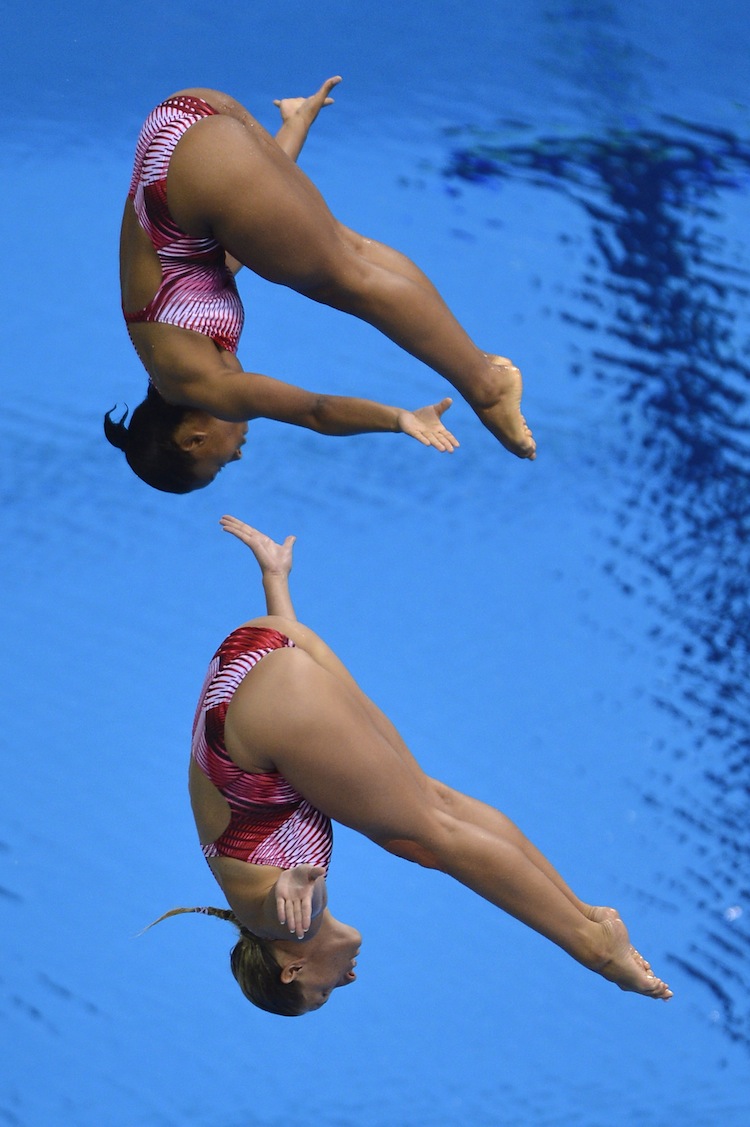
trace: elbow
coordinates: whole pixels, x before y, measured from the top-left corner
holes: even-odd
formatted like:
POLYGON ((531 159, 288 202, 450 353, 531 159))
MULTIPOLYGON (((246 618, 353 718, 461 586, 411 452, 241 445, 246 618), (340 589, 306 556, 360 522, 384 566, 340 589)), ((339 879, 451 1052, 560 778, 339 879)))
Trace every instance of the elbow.
POLYGON ((323 394, 313 395, 308 415, 307 428, 320 434, 333 435, 339 433, 332 421, 330 406, 330 396, 323 394))

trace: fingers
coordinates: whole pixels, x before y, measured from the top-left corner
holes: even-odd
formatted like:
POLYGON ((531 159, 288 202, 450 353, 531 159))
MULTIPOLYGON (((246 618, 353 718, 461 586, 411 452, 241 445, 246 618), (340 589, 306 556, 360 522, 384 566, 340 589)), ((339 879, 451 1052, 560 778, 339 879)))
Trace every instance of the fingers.
POLYGON ((449 396, 438 403, 417 410, 413 412, 402 412, 399 419, 399 428, 405 433, 416 439, 424 445, 428 445, 442 452, 452 453, 460 445, 456 437, 441 423, 441 415, 451 406, 452 400, 449 396))
POLYGON ((273 104, 279 108, 282 108, 283 103, 287 103, 290 108, 299 108, 309 101, 315 100, 324 105, 333 104, 333 99, 329 97, 330 91, 338 84, 342 81, 341 76, 333 76, 325 81, 316 93, 310 97, 299 96, 279 99, 274 99, 273 104))
POLYGON ((288 575, 292 567, 292 550, 297 538, 293 535, 287 536, 282 544, 275 542, 272 538, 235 517, 225 514, 219 522, 223 530, 235 536, 252 551, 264 574, 271 571, 277 574, 288 575))
POLYGON ((226 515, 221 518, 219 522, 221 526, 225 531, 229 532, 245 542, 249 544, 251 537, 262 535, 258 531, 237 518, 230 515, 226 515))
MULTIPOLYGON (((437 433, 442 443, 440 449, 451 453, 458 448, 460 444, 454 435, 445 427, 441 425, 438 430, 437 433)), ((439 403, 434 405, 434 409, 439 419, 449 409, 453 402, 452 398, 446 397, 439 403)))
POLYGON ((277 898, 277 907, 279 923, 283 926, 287 927, 289 932, 299 938, 303 938, 304 934, 301 925, 301 914, 298 915, 296 908, 298 902, 292 899, 287 899, 281 896, 277 898))
MULTIPOLYGON (((439 422, 433 433, 433 445, 438 449, 444 452, 452 452, 461 445, 456 438, 443 424, 439 422)), ((439 421, 442 415, 449 409, 453 401, 451 397, 447 397, 432 407, 439 421)))
POLYGON ((252 550, 259 546, 261 541, 269 539, 265 535, 258 530, 233 517, 223 517, 219 522, 223 530, 233 535, 252 550))
POLYGON ((418 440, 421 444, 431 447, 441 452, 453 453, 460 445, 457 438, 444 428, 440 429, 432 430, 413 431, 411 436, 418 440))
POLYGON ((429 436, 428 444, 441 452, 453 453, 455 449, 460 445, 451 433, 446 430, 445 431, 437 432, 429 436))
POLYGON ((314 98, 321 106, 327 106, 334 103, 334 99, 329 96, 331 91, 336 85, 342 81, 341 76, 333 76, 325 81, 317 92, 314 98))
POLYGON ((325 81, 322 85, 318 93, 324 95, 322 96, 327 97, 331 90, 342 81, 341 76, 333 76, 325 81))
MULTIPOLYGON (((431 444, 440 451, 452 453, 460 444, 456 437, 440 422, 430 436, 432 440, 431 444)), ((450 407, 453 399, 447 398, 440 403, 435 405, 434 408, 439 421, 441 415, 450 407)))
POLYGON ((311 898, 307 897, 303 900, 281 897, 277 897, 277 909, 279 922, 282 926, 286 925, 290 933, 299 939, 303 939, 311 924, 311 898))

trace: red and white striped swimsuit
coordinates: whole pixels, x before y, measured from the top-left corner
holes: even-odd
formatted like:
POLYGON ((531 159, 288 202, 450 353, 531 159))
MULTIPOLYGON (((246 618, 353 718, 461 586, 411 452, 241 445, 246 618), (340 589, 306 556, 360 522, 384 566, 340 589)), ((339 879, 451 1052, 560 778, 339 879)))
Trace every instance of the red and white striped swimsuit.
POLYGON ((206 858, 222 856, 235 858, 248 863, 270 865, 286 869, 302 864, 321 865, 327 872, 331 857, 333 837, 330 819, 313 806, 277 772, 258 774, 242 771, 228 755, 224 742, 224 723, 228 706, 236 689, 253 667, 266 655, 274 650, 295 645, 289 638, 275 630, 262 627, 240 627, 226 638, 211 661, 200 697, 193 726, 192 755, 198 765, 227 801, 231 811, 231 819, 227 828, 217 840, 201 848, 206 858))
POLYGON ((170 324, 206 335, 228 352, 236 352, 244 320, 244 311, 233 276, 226 266, 224 249, 212 238, 197 238, 184 233, 171 218, 167 202, 167 175, 170 158, 178 142, 190 126, 203 118, 218 113, 208 103, 196 97, 178 96, 167 100, 155 108, 146 120, 138 138, 133 175, 129 191, 140 225, 150 238, 161 264, 162 280, 156 295, 143 309, 133 312, 123 311, 126 322, 153 322, 170 324))

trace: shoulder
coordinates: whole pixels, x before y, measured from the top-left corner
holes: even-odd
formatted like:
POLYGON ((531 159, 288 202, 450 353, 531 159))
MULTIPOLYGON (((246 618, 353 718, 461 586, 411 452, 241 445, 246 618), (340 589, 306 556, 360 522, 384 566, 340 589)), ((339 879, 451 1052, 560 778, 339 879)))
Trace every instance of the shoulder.
POLYGON ((269 926, 267 900, 283 870, 274 866, 252 864, 232 858, 219 857, 210 859, 211 867, 232 911, 241 924, 260 937, 274 938, 274 934, 268 934, 269 926))
MULTIPOLYGON (((149 324, 132 326, 132 328, 150 330, 148 340, 142 343, 148 348, 148 370, 157 389, 164 399, 177 406, 205 409, 204 400, 220 398, 224 381, 242 373, 241 364, 235 355, 220 350, 210 338, 200 333, 173 325, 149 324)), ((139 356, 144 351, 134 339, 139 356)))

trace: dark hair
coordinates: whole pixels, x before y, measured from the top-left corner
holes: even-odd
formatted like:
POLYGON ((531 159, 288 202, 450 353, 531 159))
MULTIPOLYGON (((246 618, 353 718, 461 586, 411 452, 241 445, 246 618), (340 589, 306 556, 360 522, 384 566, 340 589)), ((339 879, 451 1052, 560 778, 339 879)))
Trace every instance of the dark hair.
POLYGON ((146 398, 133 412, 128 426, 124 426, 128 413, 128 407, 118 421, 111 418, 114 408, 104 415, 104 433, 110 444, 124 452, 127 462, 136 475, 154 489, 182 495, 206 484, 196 477, 193 456, 178 446, 174 439, 175 429, 190 411, 190 408, 176 406, 165 401, 150 383, 146 398))
POLYGON ((280 966, 271 952, 268 942, 258 937, 242 925, 231 910, 211 907, 173 908, 143 930, 147 929, 171 916, 194 912, 211 916, 231 922, 240 931, 240 936, 230 953, 230 963, 233 974, 246 998, 259 1008, 267 1012, 283 1016, 300 1016, 306 1012, 301 986, 296 980, 289 983, 282 982, 280 966))

